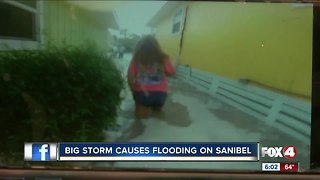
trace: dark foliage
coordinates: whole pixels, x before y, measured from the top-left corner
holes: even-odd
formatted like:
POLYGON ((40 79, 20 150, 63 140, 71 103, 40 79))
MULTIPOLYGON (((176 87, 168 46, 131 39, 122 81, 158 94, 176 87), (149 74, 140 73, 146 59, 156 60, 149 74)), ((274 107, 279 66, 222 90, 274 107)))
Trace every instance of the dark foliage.
POLYGON ((123 82, 120 73, 112 61, 96 50, 92 47, 66 47, 62 48, 53 47, 43 50, 21 51, 6 51, 0 52, 0 153, 4 155, 19 153, 23 153, 23 143, 35 141, 49 141, 53 142, 62 141, 104 141, 103 129, 115 127, 117 111, 121 101, 120 92, 123 87, 123 82))

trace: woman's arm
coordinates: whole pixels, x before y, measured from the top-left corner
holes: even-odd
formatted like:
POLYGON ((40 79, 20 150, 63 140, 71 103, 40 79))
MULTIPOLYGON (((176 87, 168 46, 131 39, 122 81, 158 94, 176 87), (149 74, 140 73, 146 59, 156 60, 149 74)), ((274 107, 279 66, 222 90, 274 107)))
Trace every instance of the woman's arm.
POLYGON ((128 68, 127 76, 127 80, 130 90, 133 91, 136 77, 137 69, 135 61, 132 59, 128 68))
POLYGON ((169 58, 166 58, 164 61, 164 66, 165 74, 168 76, 174 75, 175 73, 175 69, 171 62, 169 58))
POLYGON ((130 90, 133 91, 134 84, 135 82, 135 78, 131 76, 128 75, 127 78, 127 80, 130 90))

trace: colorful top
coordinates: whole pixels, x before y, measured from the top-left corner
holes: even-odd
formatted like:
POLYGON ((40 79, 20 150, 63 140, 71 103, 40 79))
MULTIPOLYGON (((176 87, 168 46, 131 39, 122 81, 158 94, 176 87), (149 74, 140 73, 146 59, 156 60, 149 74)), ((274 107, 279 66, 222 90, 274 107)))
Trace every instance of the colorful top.
POLYGON ((170 61, 170 59, 166 57, 163 64, 156 62, 152 64, 148 65, 139 64, 133 59, 132 59, 128 69, 128 76, 135 77, 133 88, 134 91, 156 91, 167 92, 168 85, 166 76, 171 75, 175 73, 175 69, 170 61))

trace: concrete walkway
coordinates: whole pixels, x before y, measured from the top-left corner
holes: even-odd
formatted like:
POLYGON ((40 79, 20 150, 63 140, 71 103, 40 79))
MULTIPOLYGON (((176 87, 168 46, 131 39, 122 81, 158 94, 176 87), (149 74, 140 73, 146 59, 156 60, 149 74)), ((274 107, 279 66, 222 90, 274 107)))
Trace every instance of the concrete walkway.
MULTIPOLYGON (((153 114, 148 118, 143 120, 140 124, 134 123, 134 102, 128 88, 121 93, 124 98, 119 112, 118 121, 120 125, 120 130, 116 132, 108 131, 107 136, 108 141, 113 142, 260 142, 262 146, 273 146, 292 145, 296 146, 299 152, 295 161, 301 163, 303 169, 309 168, 309 147, 301 147, 300 143, 280 132, 268 127, 260 121, 232 107, 197 90, 192 86, 180 81, 174 77, 170 79, 168 97, 164 109, 164 114, 160 115, 153 114)), ((197 169, 226 169, 249 170, 261 170, 261 162, 162 162, 115 162, 113 163, 99 162, 94 164, 95 167, 137 168, 150 168, 197 169)), ((123 72, 123 76, 126 77, 126 71, 132 55, 126 54, 123 59, 117 60, 117 65, 123 72)), ((285 162, 285 159, 263 159, 267 162, 285 162)))

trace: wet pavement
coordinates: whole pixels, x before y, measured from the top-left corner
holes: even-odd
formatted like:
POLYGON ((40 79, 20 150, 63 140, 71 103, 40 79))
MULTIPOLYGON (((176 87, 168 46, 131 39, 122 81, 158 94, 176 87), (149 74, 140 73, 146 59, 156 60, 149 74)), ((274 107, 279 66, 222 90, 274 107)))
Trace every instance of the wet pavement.
MULTIPOLYGON (((302 143, 279 131, 270 127, 261 121, 204 93, 199 91, 194 87, 177 79, 173 76, 170 80, 167 100, 162 113, 152 113, 150 117, 139 121, 135 120, 134 115, 134 101, 128 88, 121 93, 124 98, 119 112, 118 121, 120 127, 119 131, 106 131, 107 141, 112 142, 260 142, 260 146, 281 146, 292 145, 297 148, 297 157, 293 160, 268 158, 260 159, 264 162, 300 162, 301 169, 309 169, 309 161, 310 147, 302 144, 302 143)), ((154 168, 161 169, 165 168, 182 169, 216 169, 261 170, 261 162, 158 162, 97 162, 92 165, 98 167, 129 168, 154 168)), ((123 71, 123 76, 126 77, 126 70, 131 57, 130 54, 126 54, 124 58, 117 60, 118 67, 123 71)))

